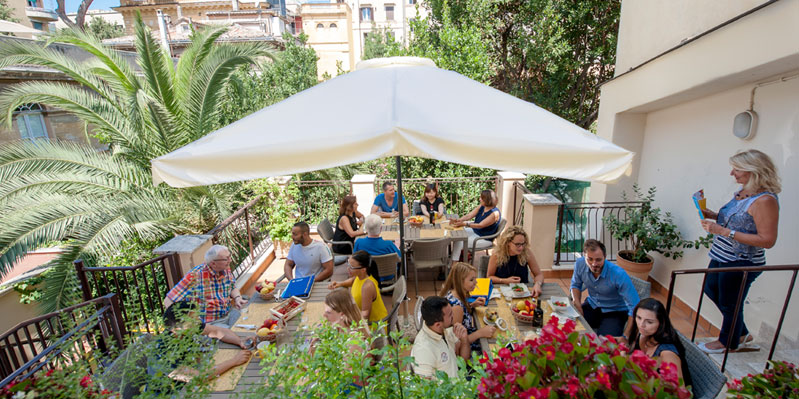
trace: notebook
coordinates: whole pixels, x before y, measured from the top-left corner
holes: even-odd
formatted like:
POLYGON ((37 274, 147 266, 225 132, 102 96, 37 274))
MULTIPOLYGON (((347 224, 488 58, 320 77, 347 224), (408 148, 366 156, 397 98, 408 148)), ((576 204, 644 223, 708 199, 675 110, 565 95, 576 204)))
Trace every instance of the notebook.
POLYGON ((313 276, 309 276, 301 278, 296 278, 291 280, 283 291, 281 295, 281 299, 287 299, 293 296, 302 297, 306 297, 310 294, 315 278, 314 274, 313 276))
POLYGON ((470 298, 466 301, 470 303, 473 302, 478 298, 483 297, 486 299, 486 303, 488 302, 491 296, 493 289, 493 284, 490 278, 476 278, 476 286, 474 290, 470 292, 470 298))

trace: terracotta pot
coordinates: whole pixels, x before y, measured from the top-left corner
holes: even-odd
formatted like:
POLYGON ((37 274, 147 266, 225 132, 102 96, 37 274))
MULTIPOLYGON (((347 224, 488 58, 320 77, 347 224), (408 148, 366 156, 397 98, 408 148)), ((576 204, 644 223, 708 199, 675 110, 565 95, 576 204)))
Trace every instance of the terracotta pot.
POLYGON ((632 262, 624 257, 631 258, 633 251, 627 250, 623 250, 618 252, 616 263, 626 271, 629 275, 634 276, 643 280, 646 281, 653 266, 654 259, 647 255, 648 261, 644 263, 632 262))
POLYGON ((273 240, 273 244, 274 252, 276 259, 285 259, 291 246, 291 242, 285 242, 281 241, 273 240))

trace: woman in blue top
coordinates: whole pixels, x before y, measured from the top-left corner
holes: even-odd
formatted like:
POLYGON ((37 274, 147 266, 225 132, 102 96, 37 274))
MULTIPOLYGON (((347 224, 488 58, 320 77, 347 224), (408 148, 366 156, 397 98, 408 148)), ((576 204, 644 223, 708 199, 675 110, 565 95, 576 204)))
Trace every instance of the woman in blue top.
POLYGON ((631 351, 640 350, 650 357, 657 360, 659 367, 664 361, 676 365, 679 377, 683 378, 685 387, 692 385, 691 378, 685 358, 685 349, 671 324, 663 304, 654 298, 647 298, 639 302, 634 309, 633 313, 635 321, 632 325, 631 333, 628 340, 631 351))
MULTIPOLYGON (((766 154, 757 150, 749 150, 737 153, 729 159, 732 169, 731 174, 741 186, 730 201, 721 208, 718 213, 705 209, 702 214, 707 218, 700 223, 706 231, 715 235, 709 255, 711 259, 709 268, 718 268, 766 265, 765 249, 773 247, 777 238, 779 211, 777 195, 781 190, 780 180, 773 162, 766 154)), ((709 273, 703 291, 716 304, 723 316, 723 321, 718 340, 698 346, 707 353, 722 353, 729 339, 731 350, 738 349, 741 344, 753 350, 760 349, 749 342, 754 340, 743 321, 743 302, 738 313, 736 326, 732 326, 736 305, 743 276, 742 272, 709 273)), ((744 283, 742 297, 744 301, 752 283, 761 272, 750 272, 744 283)))
MULTIPOLYGON (((475 208, 470 212, 462 217, 451 220, 451 225, 457 227, 464 226, 468 236, 468 247, 471 247, 475 239, 485 236, 496 234, 501 218, 500 210, 496 206, 498 201, 495 192, 489 189, 481 191, 480 200, 480 205, 475 208), (469 221, 474 218, 473 222, 469 221)), ((453 262, 457 261, 463 249, 463 241, 453 242, 453 251, 452 258, 453 262)))

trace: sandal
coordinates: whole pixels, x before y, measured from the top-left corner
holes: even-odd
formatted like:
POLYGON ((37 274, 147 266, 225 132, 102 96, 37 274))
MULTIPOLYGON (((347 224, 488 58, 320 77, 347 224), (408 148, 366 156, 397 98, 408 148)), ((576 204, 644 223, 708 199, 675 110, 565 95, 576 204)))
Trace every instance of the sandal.
POLYGON ((704 352, 708 354, 719 354, 724 353, 725 349, 725 348, 714 349, 710 348, 707 347, 707 343, 700 343, 698 346, 699 349, 704 352))

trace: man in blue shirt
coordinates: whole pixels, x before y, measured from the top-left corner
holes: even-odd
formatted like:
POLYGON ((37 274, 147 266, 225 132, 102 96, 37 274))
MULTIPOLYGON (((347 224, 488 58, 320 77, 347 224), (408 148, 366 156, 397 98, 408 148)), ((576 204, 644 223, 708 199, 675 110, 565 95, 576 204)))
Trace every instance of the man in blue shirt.
POLYGON ((379 194, 374 201, 371 209, 371 213, 383 217, 394 217, 398 216, 399 203, 401 202, 403 207, 403 215, 406 217, 410 216, 407 204, 404 197, 399 201, 397 201, 396 194, 393 183, 389 181, 385 181, 382 186, 383 193, 379 194))
POLYGON ((606 260, 606 250, 604 244, 594 239, 589 239, 584 242, 584 257, 576 261, 571 282, 571 290, 574 303, 579 304, 582 300, 582 290, 587 289, 589 295, 581 306, 575 306, 598 335, 629 336, 633 321, 633 310, 640 299, 626 271, 617 265, 606 260))
POLYGON ((400 252, 396 245, 391 241, 383 239, 380 235, 381 231, 382 221, 380 217, 374 214, 373 214, 366 217, 364 224, 364 229, 368 236, 355 240, 353 253, 359 250, 364 250, 373 256, 395 253, 400 257, 400 252))

